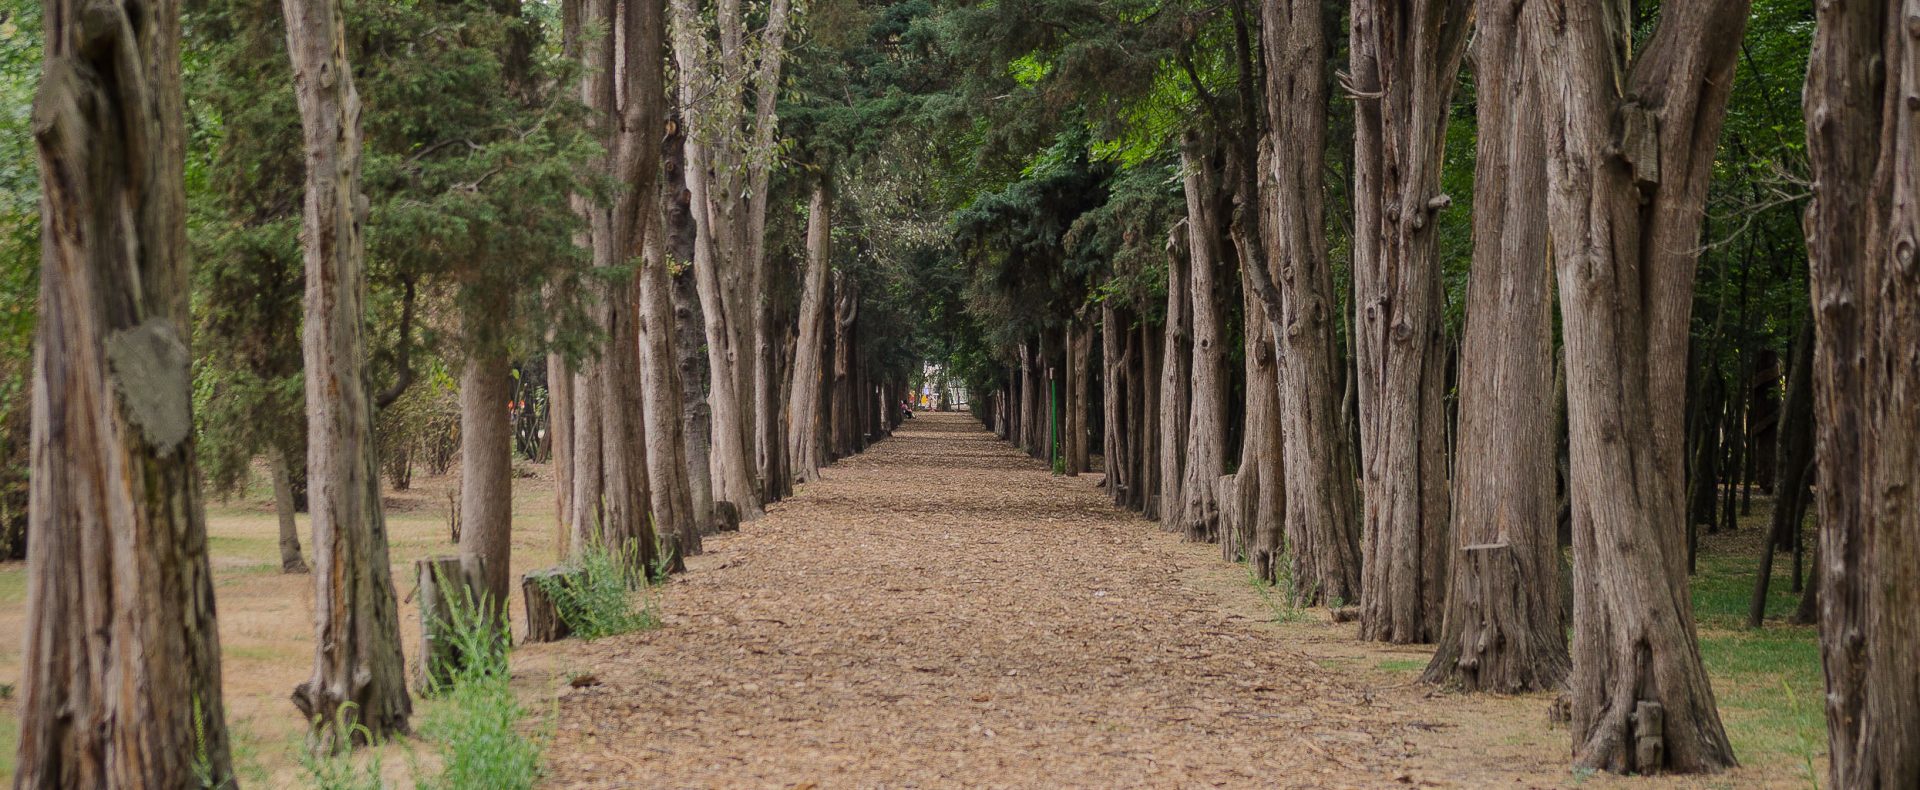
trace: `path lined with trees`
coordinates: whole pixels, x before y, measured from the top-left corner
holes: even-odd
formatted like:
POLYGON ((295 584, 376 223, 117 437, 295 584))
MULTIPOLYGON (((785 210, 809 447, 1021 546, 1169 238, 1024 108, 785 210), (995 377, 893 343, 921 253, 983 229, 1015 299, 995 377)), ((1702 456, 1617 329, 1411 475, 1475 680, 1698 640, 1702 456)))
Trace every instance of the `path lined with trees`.
MULTIPOLYGON (((628 606, 627 590, 659 582, 901 424, 903 400, 932 377, 963 382, 979 420, 1069 484, 1098 468, 1111 503, 1247 569, 1291 607, 1326 607, 1369 645, 1438 645, 1423 681, 1469 693, 1560 691, 1576 771, 1713 774, 1741 764, 1700 627, 1703 536, 1729 536, 1759 500, 1777 513, 1749 554, 1751 634, 1767 630, 1776 555, 1789 558, 1794 624, 1817 627, 1831 785, 1912 786, 1920 775, 1920 229, 1920 9, 1914 0, 512 0, 419 4, 325 0, 0 0, 0 329, 0 549, 25 561, 18 785, 178 786, 233 778, 205 498, 245 493, 256 460, 272 480, 281 572, 312 574, 312 673, 290 693, 314 760, 414 733, 417 677, 461 676, 499 701, 506 671, 517 529, 553 530, 557 566, 525 584, 628 606), (407 665, 399 591, 415 576, 393 565, 382 487, 408 487, 416 461, 461 481, 448 502, 450 556, 420 564, 457 576, 422 585, 478 607, 472 645, 407 665), (552 519, 514 523, 517 462, 553 464, 552 519)), ((1065 543, 1040 547, 1071 562, 1104 560, 1065 543)), ((1276 661, 1273 645, 1247 645, 1238 661, 1276 661)))
POLYGON ((553 781, 564 786, 872 786, 991 786, 1314 785, 1334 769, 1340 784, 1388 785, 1403 767, 1400 738, 1413 730, 1408 712, 1366 705, 1367 684, 1273 641, 1259 620, 1227 608, 1247 587, 1208 556, 1105 501, 1089 478, 1057 477, 962 413, 920 414, 863 454, 837 462, 749 530, 715 539, 688 575, 663 593, 663 628, 643 634, 535 650, 539 667, 592 676, 597 684, 563 691, 550 761, 553 781))

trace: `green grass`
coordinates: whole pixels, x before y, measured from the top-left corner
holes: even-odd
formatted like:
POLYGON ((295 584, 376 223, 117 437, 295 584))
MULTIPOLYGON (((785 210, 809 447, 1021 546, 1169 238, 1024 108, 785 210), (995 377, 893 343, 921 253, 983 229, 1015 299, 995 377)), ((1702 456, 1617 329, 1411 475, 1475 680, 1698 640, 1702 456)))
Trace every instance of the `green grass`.
POLYGON ((9 605, 23 605, 26 597, 26 584, 27 576, 23 562, 0 573, 0 604, 9 605))
POLYGON ((1696 571, 1690 583, 1702 654, 1730 742, 1743 764, 1772 766, 1796 772, 1810 771, 1814 759, 1826 750, 1826 726, 1823 708, 1824 683, 1817 628, 1789 623, 1802 595, 1791 591, 1791 555, 1776 554, 1765 607, 1766 617, 1760 630, 1746 627, 1763 532, 1769 524, 1771 502, 1757 499, 1753 515, 1741 519, 1739 531, 1702 536, 1696 571))
POLYGON ((15 715, 9 714, 0 717, 0 774, 11 778, 15 773, 15 761, 19 737, 18 726, 18 720, 15 715))
POLYGON ((1376 664, 1377 669, 1390 672, 1419 672, 1424 670, 1428 663, 1424 660, 1412 659, 1385 659, 1376 664))
POLYGON ((484 607, 475 606, 471 600, 454 599, 446 629, 458 659, 447 684, 432 690, 441 702, 428 711, 422 730, 442 760, 439 776, 418 783, 421 788, 524 790, 531 788, 539 776, 541 747, 546 737, 524 738, 519 727, 526 714, 511 688, 508 656, 509 634, 507 624, 484 607))

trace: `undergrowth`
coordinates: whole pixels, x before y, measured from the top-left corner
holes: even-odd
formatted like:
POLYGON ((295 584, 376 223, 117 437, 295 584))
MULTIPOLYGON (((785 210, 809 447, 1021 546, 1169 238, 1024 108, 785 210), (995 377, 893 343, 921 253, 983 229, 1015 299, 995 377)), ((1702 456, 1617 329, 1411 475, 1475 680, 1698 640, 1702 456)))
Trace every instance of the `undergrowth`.
POLYGON ((1275 578, 1271 581, 1262 578, 1252 562, 1245 563, 1248 583, 1252 586, 1268 609, 1274 622, 1282 623, 1303 622, 1309 618, 1308 608, 1299 600, 1292 577, 1292 565, 1283 554, 1274 558, 1273 563, 1275 578))
POLYGON ((428 689, 440 700, 427 714, 422 730, 442 760, 439 776, 418 782, 420 788, 482 788, 509 790, 532 787, 539 776, 542 737, 528 738, 519 730, 526 712, 510 687, 509 654, 510 635, 506 619, 495 614, 489 604, 476 603, 469 592, 450 600, 448 619, 441 631, 453 642, 454 666, 450 667, 447 680, 428 689))
MULTIPOLYGON (((314 748, 312 744, 304 744, 294 748, 308 787, 318 790, 384 790, 387 786, 382 776, 381 753, 376 747, 363 750, 314 748)), ((352 720, 353 703, 347 702, 336 713, 336 730, 347 734, 345 741, 373 743, 371 734, 366 727, 352 720)))
MULTIPOLYGON (((618 549, 596 541, 582 551, 570 573, 564 576, 539 578, 538 584, 553 602, 560 617, 572 633, 586 640, 654 628, 659 624, 657 608, 650 591, 649 579, 634 571, 637 548, 630 544, 618 549), (636 606, 631 593, 636 587, 642 590, 641 602, 636 606)), ((665 567, 656 561, 656 567, 647 570, 657 572, 665 567)))

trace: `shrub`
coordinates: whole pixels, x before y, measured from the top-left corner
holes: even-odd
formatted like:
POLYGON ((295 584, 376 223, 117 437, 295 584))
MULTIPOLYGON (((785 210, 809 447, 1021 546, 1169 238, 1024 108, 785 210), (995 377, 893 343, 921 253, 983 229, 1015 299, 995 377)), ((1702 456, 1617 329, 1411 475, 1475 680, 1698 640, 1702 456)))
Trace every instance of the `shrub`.
POLYGON ((541 578, 538 583, 553 602, 562 620, 573 633, 586 640, 657 627, 658 617, 647 589, 648 580, 635 573, 637 546, 609 547, 597 541, 584 548, 571 574, 541 578), (642 588, 643 602, 636 608, 632 595, 634 587, 642 588))
POLYGON ((421 788, 483 788, 508 790, 533 787, 540 771, 541 738, 527 738, 520 730, 526 712, 510 688, 508 624, 484 605, 476 605, 469 592, 452 600, 443 632, 454 642, 456 666, 450 668, 449 681, 432 689, 441 696, 440 704, 429 710, 422 729, 442 760, 439 776, 419 782, 421 788))

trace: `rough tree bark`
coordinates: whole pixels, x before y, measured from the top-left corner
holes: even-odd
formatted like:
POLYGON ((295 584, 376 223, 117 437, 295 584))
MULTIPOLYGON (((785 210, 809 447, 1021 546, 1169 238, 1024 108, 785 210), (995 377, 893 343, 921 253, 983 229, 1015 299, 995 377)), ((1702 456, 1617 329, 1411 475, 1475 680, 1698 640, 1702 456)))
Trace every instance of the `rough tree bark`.
POLYGON ((1448 499, 1445 346, 1441 323, 1443 304, 1435 215, 1450 203, 1439 190, 1449 106, 1467 35, 1473 0, 1357 0, 1351 14, 1351 66, 1355 104, 1354 318, 1360 414, 1364 537, 1360 634, 1363 639, 1400 643, 1429 642, 1440 629, 1446 579, 1448 499))
POLYGON ((1183 508, 1182 490, 1189 412, 1191 345, 1190 340, 1191 312, 1187 231, 1184 225, 1176 225, 1169 233, 1167 248, 1168 283, 1158 407, 1158 495, 1149 501, 1146 517, 1162 520, 1169 528, 1183 508))
POLYGON ((364 365, 365 281, 362 227, 367 204, 360 190, 360 105, 347 58, 342 9, 335 0, 285 0, 284 7, 295 88, 304 134, 307 168, 303 231, 306 279, 303 347, 308 425, 310 510, 315 562, 315 663, 312 676, 293 690, 293 702, 314 726, 313 746, 335 749, 359 732, 376 741, 407 733, 411 709, 402 657, 397 603, 392 583, 364 365))
POLYGON ((1189 541, 1209 541, 1217 539, 1220 514, 1215 481, 1225 472, 1226 434, 1225 393, 1223 378, 1225 356, 1218 296, 1215 292, 1215 267, 1220 258, 1222 218, 1218 203, 1218 178, 1208 152, 1192 137, 1183 144, 1181 153, 1186 197, 1192 337, 1191 388, 1179 517, 1174 525, 1189 541))
POLYGON ((1629 2, 1532 2, 1523 13, 1533 68, 1554 78, 1542 81, 1551 244, 1556 257, 1567 371, 1574 576, 1572 730, 1576 765, 1620 772, 1714 772, 1735 763, 1721 724, 1695 636, 1685 558, 1684 425, 1689 318, 1704 200, 1748 5, 1746 0, 1711 0, 1662 6, 1657 31, 1631 58, 1629 2))
MULTIPOLYGON (((1284 550, 1282 531, 1285 497, 1281 459, 1284 451, 1280 423, 1279 379, 1271 326, 1258 296, 1251 287, 1243 289, 1246 392, 1244 426, 1241 452, 1232 487, 1233 501, 1222 501, 1223 514, 1222 523, 1235 525, 1232 536, 1223 528, 1221 543, 1224 559, 1235 562, 1243 555, 1251 570, 1262 581, 1273 582, 1284 550)), ((1243 259, 1255 257, 1259 254, 1243 245, 1243 259)))
POLYGON ((674 354, 678 367, 684 446, 683 462, 691 496, 691 517, 697 534, 711 534, 716 528, 710 453, 712 430, 706 387, 709 375, 705 350, 704 319, 700 307, 692 264, 697 238, 691 192, 686 186, 685 131, 677 119, 669 123, 669 134, 663 148, 663 226, 676 272, 671 272, 671 292, 674 354))
MULTIPOLYGON (((512 454, 511 431, 506 405, 512 396, 512 385, 504 345, 484 340, 472 346, 463 366, 460 384, 460 449, 459 556, 462 578, 477 585, 475 600, 496 616, 506 617, 510 583, 512 454)), ((484 336, 502 311, 476 310, 464 320, 469 337, 484 336)))
POLYGON ((1340 418, 1340 382, 1335 378, 1334 296, 1324 234, 1323 178, 1327 109, 1325 36, 1319 0, 1277 0, 1263 4, 1261 30, 1266 60, 1266 104, 1269 122, 1261 156, 1262 211, 1269 212, 1265 254, 1242 262, 1249 282, 1261 296, 1277 349, 1285 509, 1284 534, 1296 598, 1307 603, 1357 601, 1360 595, 1360 556, 1351 439, 1340 418))
POLYGON ((215 783, 231 781, 232 765, 222 702, 220 652, 193 438, 186 245, 179 4, 51 0, 43 6, 45 65, 32 116, 41 177, 42 267, 31 418, 27 622, 20 674, 20 727, 14 787, 183 787, 199 783, 194 764, 200 754, 215 783))
POLYGON ((1128 507, 1129 493, 1138 485, 1132 469, 1131 438, 1129 434, 1137 420, 1127 396, 1131 380, 1131 333, 1120 317, 1120 311, 1109 302, 1102 302, 1100 329, 1102 349, 1103 449, 1105 471, 1102 485, 1117 506, 1128 507))
POLYGON ((855 450, 853 403, 853 378, 852 329, 860 311, 857 291, 841 272, 835 271, 832 277, 834 298, 833 323, 833 386, 830 407, 830 420, 832 428, 832 455, 835 459, 850 456, 855 450))
MULTIPOLYGON (((606 220, 607 241, 595 243, 595 254, 607 256, 596 262, 612 271, 644 260, 650 222, 658 215, 659 185, 657 180, 665 122, 664 104, 665 0, 593 0, 608 4, 609 22, 623 30, 616 50, 613 36, 605 37, 606 82, 611 91, 604 98, 608 128, 608 147, 618 181, 614 206, 606 220)), ((652 512, 654 499, 648 469, 645 390, 640 363, 640 282, 637 278, 606 292, 602 324, 608 336, 600 358, 602 421, 602 488, 597 492, 603 504, 603 537, 629 559, 632 573, 650 573, 657 550, 652 512)))
POLYGON ((1477 4, 1475 70, 1479 130, 1474 181, 1474 259, 1469 275, 1466 319, 1458 383, 1459 399, 1452 511, 1452 569, 1438 648, 1423 677, 1426 682, 1504 694, 1556 689, 1571 669, 1560 601, 1555 455, 1557 443, 1552 338, 1552 285, 1546 241, 1545 172, 1537 90, 1526 60, 1519 15, 1527 0, 1480 0, 1477 4))
POLYGON ((554 496, 554 519, 556 560, 561 560, 571 555, 572 439, 573 435, 572 377, 571 366, 562 354, 555 352, 547 354, 548 407, 548 429, 551 442, 551 458, 555 477, 554 496))
POLYGON ((795 347, 789 409, 789 422, 786 440, 796 482, 810 482, 818 478, 820 468, 826 464, 818 439, 824 409, 821 400, 822 359, 825 345, 824 336, 829 318, 827 285, 831 262, 831 186, 829 177, 823 175, 814 186, 809 207, 807 231, 807 261, 800 306, 799 337, 795 347))
POLYGON ((1065 417, 1064 457, 1066 476, 1076 476, 1089 470, 1090 460, 1088 414, 1089 373, 1093 327, 1083 318, 1075 318, 1067 329, 1066 400, 1068 405, 1065 417))
POLYGON ((701 528, 695 517, 692 490, 688 475, 685 429, 682 417, 679 363, 673 350, 677 332, 673 322, 671 262, 663 232, 648 233, 646 253, 639 276, 640 366, 647 474, 651 493, 652 529, 670 541, 669 571, 684 570, 685 558, 702 553, 701 528))
POLYGON ((662 149, 660 167, 664 175, 659 194, 658 232, 647 234, 647 255, 641 271, 641 368, 643 379, 648 468, 657 527, 673 538, 674 570, 679 570, 686 557, 702 553, 701 537, 710 525, 700 500, 698 472, 706 470, 704 451, 695 465, 686 406, 687 386, 682 378, 688 358, 682 347, 688 332, 678 325, 677 284, 671 267, 684 264, 691 252, 694 237, 690 212, 682 200, 683 136, 671 122, 662 149))
POLYGON ((1833 787, 1880 788, 1911 786, 1920 773, 1920 598, 1920 430, 1920 403, 1916 403, 1920 341, 1920 228, 1920 0, 1820 3, 1804 102, 1815 196, 1806 218, 1817 329, 1815 375, 1820 546, 1817 573, 1833 787))

